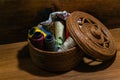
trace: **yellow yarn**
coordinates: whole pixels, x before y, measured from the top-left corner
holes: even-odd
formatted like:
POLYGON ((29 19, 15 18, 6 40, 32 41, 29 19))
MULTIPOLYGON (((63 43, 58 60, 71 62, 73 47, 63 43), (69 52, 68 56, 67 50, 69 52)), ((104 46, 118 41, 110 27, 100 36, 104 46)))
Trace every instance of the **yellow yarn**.
MULTIPOLYGON (((39 33, 43 34, 44 38, 48 35, 45 33, 37 27, 33 27, 35 30, 35 32, 41 32, 39 33)), ((31 37, 35 34, 30 35, 28 32, 28 37, 31 38, 33 38, 31 37)))

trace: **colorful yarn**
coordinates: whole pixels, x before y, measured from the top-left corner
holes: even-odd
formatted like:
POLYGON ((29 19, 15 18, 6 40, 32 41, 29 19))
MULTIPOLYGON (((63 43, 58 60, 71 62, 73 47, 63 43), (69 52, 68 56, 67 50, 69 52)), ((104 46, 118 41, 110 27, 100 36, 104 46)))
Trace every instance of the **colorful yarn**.
POLYGON ((67 39, 70 35, 68 30, 66 26, 65 35, 65 39, 67 39))
POLYGON ((72 38, 70 37, 68 37, 61 47, 58 51, 58 52, 63 51, 64 51, 71 48, 76 46, 76 44, 72 38))
POLYGON ((31 43, 36 47, 40 49, 44 49, 44 36, 39 32, 35 32, 31 39, 31 43))
POLYGON ((39 33, 43 34, 44 38, 48 35, 37 27, 34 27, 28 31, 28 37, 31 38, 32 38, 32 36, 37 32, 41 32, 39 33))
POLYGON ((64 26, 60 21, 56 21, 55 24, 55 35, 57 43, 57 47, 60 48, 63 43, 64 39, 64 26))
POLYGON ((54 35, 48 35, 45 39, 45 50, 50 51, 57 51, 58 49, 56 43, 56 41, 54 35))
POLYGON ((47 35, 51 35, 51 32, 46 28, 45 27, 41 27, 40 30, 41 30, 47 35))

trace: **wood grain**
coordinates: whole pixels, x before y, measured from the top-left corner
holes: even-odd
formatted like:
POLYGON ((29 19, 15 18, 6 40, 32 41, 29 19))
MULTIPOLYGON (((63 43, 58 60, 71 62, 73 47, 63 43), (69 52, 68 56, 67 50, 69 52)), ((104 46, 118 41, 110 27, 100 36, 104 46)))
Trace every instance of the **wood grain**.
POLYGON ((120 35, 119 37, 120 31, 120 0, 70 0, 0 0, 0 51, 0 80, 58 80, 56 79, 63 80, 113 80, 119 80, 120 78, 120 67, 119 63, 120 59, 120 35), (91 67, 87 66, 86 64, 82 63, 77 67, 71 71, 64 73, 60 74, 56 73, 51 73, 40 69, 33 65, 33 64, 29 56, 29 52, 27 47, 27 43, 25 40, 27 39, 27 30, 34 25, 35 25, 40 21, 47 19, 49 13, 58 10, 66 10, 71 12, 75 10, 78 10, 87 12, 91 14, 97 18, 101 21, 109 28, 115 28, 110 30, 115 38, 116 44, 118 51, 115 60, 112 60, 99 66, 91 67), (10 44, 5 44, 5 43, 9 43, 10 44), (25 42, 22 42, 20 41, 24 41, 25 42), (14 42, 19 42, 17 43, 14 42))
POLYGON ((56 79, 63 80, 119 80, 120 78, 120 67, 119 63, 120 59, 120 35, 119 37, 120 32, 120 28, 115 28, 110 30, 115 39, 117 50, 118 50, 115 59, 114 59, 103 64, 98 66, 91 67, 86 65, 87 64, 82 63, 74 69, 68 72, 62 73, 53 73, 42 70, 33 65, 33 64, 29 56, 28 48, 27 47, 27 43, 26 41, 24 42, 13 43, 0 45, 0 80, 58 80, 56 79))
POLYGON ((90 13, 91 14, 97 18, 105 24, 108 28, 112 28, 117 27, 120 25, 120 8, 119 10, 120 4, 120 0, 84 0, 0 0, 0 44, 15 42, 21 41, 25 41, 27 38, 27 33, 28 29, 34 25, 38 24, 40 21, 45 20, 48 18, 48 14, 53 11, 60 10, 66 10, 71 12, 75 10, 78 10, 90 13), (110 26, 112 27, 109 27, 110 26))

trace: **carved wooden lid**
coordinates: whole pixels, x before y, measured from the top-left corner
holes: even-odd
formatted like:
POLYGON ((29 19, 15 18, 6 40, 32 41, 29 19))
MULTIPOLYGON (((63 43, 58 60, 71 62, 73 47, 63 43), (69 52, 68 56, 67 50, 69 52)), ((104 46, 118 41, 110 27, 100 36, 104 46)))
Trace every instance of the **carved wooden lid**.
POLYGON ((116 51, 116 47, 115 47, 113 38, 110 32, 109 31, 99 20, 87 13, 78 11, 73 11, 75 12, 72 12, 70 16, 67 19, 66 24, 67 22, 67 27, 71 35, 71 36, 75 41, 78 45, 84 52, 97 60, 98 60, 102 61, 107 60, 111 58, 115 55, 116 51))

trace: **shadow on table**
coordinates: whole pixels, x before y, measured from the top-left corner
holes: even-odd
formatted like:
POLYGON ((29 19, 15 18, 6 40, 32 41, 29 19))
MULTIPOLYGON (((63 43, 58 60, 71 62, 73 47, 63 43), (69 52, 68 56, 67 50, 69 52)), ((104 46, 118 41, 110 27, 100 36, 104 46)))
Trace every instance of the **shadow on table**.
POLYGON ((55 76, 65 73, 66 72, 61 73, 57 72, 59 73, 48 72, 39 68, 33 64, 30 58, 28 47, 28 46, 27 44, 24 48, 23 46, 23 49, 19 51, 17 56, 18 60, 18 66, 20 69, 25 71, 33 75, 46 77, 55 76))
POLYGON ((104 70, 112 65, 113 62, 115 61, 116 55, 111 59, 106 61, 98 65, 92 66, 89 65, 83 61, 77 66, 73 69, 79 72, 94 72, 104 70))

